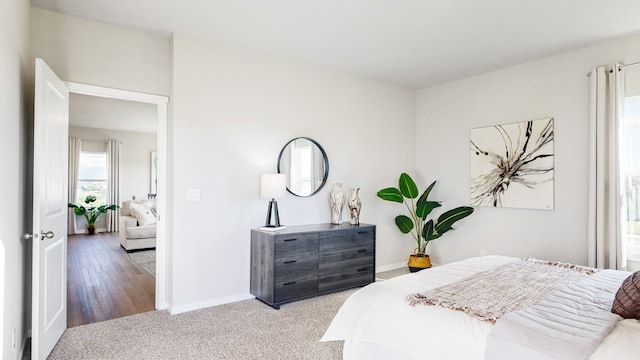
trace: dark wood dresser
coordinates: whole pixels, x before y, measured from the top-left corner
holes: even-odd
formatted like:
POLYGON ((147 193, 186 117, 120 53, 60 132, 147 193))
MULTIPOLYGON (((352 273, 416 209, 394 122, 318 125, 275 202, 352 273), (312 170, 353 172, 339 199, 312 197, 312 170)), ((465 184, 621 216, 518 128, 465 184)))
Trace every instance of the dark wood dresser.
POLYGON ((256 229, 251 229, 251 257, 250 292, 258 299, 276 309, 282 304, 289 302, 369 284, 375 280, 375 225, 363 224, 353 226, 346 222, 340 225, 324 224, 290 226, 283 230, 273 232, 256 229))

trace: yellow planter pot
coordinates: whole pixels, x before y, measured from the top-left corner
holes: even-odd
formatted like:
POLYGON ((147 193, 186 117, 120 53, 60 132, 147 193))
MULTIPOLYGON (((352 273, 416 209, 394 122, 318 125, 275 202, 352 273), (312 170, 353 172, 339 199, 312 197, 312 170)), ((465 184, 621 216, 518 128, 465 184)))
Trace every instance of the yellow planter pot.
POLYGON ((408 265, 411 273, 412 272, 416 272, 423 269, 429 268, 432 266, 431 264, 429 255, 422 255, 412 254, 409 258, 408 265))

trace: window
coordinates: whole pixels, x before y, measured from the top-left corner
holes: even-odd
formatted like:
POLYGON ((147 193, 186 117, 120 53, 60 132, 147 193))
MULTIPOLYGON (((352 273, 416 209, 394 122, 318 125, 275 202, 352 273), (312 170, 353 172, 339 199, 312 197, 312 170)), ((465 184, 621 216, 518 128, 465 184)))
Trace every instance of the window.
POLYGON ((91 195, 96 196, 95 206, 106 205, 107 189, 107 161, 105 152, 81 152, 79 162, 78 184, 77 191, 77 199, 78 203, 83 203, 86 196, 91 195))
MULTIPOLYGON (((624 100, 624 107, 621 128, 620 172, 622 183, 623 199, 624 199, 621 216, 622 221, 623 243, 625 250, 627 261, 627 269, 631 271, 640 270, 640 95, 626 96, 624 100)), ((630 77, 626 77, 628 82, 630 77)))
POLYGON ((313 193, 311 182, 311 156, 312 150, 310 145, 303 146, 295 146, 292 151, 291 173, 291 182, 296 185, 297 183, 296 192, 307 194, 313 193))

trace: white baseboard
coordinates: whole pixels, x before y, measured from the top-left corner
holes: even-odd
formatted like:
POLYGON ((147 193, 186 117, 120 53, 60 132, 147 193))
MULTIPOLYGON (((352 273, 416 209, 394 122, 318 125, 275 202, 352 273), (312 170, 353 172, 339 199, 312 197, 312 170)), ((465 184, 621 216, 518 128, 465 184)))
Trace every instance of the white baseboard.
POLYGON ((213 299, 201 302, 192 303, 175 306, 172 306, 168 308, 169 313, 173 315, 205 308, 230 303, 247 300, 256 298, 250 294, 242 294, 238 295, 213 299))
POLYGON ((376 268, 376 273, 388 271, 398 269, 403 267, 407 267, 407 263, 405 262, 399 262, 401 263, 397 263, 383 266, 376 268))

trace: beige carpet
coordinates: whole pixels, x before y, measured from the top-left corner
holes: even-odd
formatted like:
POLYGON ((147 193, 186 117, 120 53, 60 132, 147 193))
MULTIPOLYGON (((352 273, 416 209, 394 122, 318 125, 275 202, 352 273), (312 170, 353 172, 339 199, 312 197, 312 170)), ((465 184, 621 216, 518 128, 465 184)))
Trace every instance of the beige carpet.
MULTIPOLYGON (((356 289, 345 291, 282 305, 280 310, 275 310, 255 299, 217 306, 172 316, 167 311, 155 311, 67 329, 51 354, 49 359, 192 359, 277 359, 281 360, 298 359, 328 360, 341 359, 343 342, 318 342, 342 304, 356 289)), ((380 279, 389 278, 409 271, 401 269, 376 275, 380 279)))
POLYGON ((376 274, 376 281, 385 280, 387 280, 392 278, 398 276, 410 273, 409 269, 406 265, 404 267, 393 270, 388 271, 379 273, 376 274))
POLYGON ((250 300, 208 308, 172 316, 165 311, 155 311, 67 329, 48 359, 242 359, 342 359, 342 342, 322 343, 318 341, 341 305, 355 289, 283 305, 280 310, 275 310, 256 300, 250 300))

